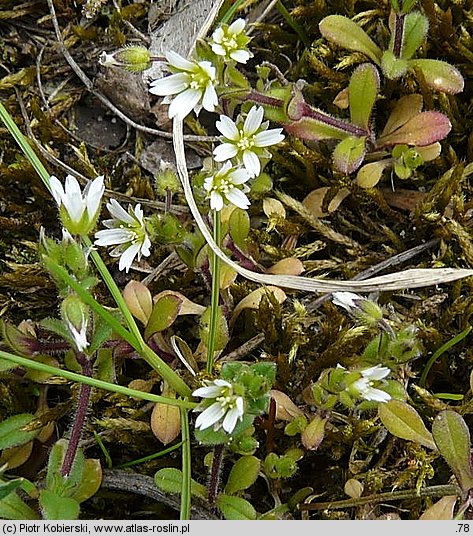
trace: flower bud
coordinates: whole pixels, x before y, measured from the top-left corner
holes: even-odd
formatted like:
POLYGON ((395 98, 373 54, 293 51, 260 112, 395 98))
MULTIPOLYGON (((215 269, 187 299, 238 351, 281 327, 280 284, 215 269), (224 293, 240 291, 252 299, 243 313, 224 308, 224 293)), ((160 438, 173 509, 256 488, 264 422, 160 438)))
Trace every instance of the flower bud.
POLYGON ((64 299, 61 305, 61 315, 66 325, 72 340, 77 350, 82 353, 89 344, 87 340, 87 328, 89 317, 89 308, 77 295, 70 295, 64 299))
POLYGON ((99 58, 99 63, 106 67, 118 67, 123 68, 131 72, 136 73, 142 72, 151 67, 151 56, 147 48, 133 45, 124 47, 110 54, 103 51, 99 58))

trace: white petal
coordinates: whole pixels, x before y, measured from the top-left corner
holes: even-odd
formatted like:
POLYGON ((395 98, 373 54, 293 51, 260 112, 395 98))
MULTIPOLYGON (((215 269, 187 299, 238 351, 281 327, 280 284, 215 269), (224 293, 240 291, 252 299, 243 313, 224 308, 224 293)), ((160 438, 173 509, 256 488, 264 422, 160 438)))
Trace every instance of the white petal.
POLYGON ((222 210, 224 204, 223 201, 221 194, 216 191, 212 191, 210 195, 210 209, 218 211, 222 210))
POLYGON ((369 388, 364 394, 363 392, 363 397, 364 399, 369 401, 386 402, 390 400, 391 396, 387 393, 384 391, 374 388, 369 388))
POLYGON ((226 195, 226 198, 232 203, 239 208, 246 210, 251 204, 249 200, 245 194, 240 190, 236 188, 232 188, 226 195))
POLYGON ((232 144, 228 143, 223 143, 215 148, 213 152, 215 162, 220 162, 228 160, 236 156, 238 152, 238 150, 236 146, 232 144))
POLYGON ((254 133, 261 125, 263 119, 264 113, 264 109, 261 107, 253 106, 250 110, 245 120, 243 129, 246 134, 250 135, 254 133))
POLYGON ((208 83, 205 90, 203 97, 202 102, 203 107, 208 111, 213 112, 218 104, 218 97, 214 87, 211 83, 208 83))
POLYGON ((65 186, 65 192, 66 196, 69 196, 74 197, 78 196, 82 197, 82 194, 81 189, 79 183, 75 177, 71 175, 67 175, 66 177, 65 186))
POLYGON ((140 243, 136 243, 129 246, 122 254, 120 258, 119 265, 119 270, 125 269, 127 274, 132 264, 134 259, 138 253, 140 248, 140 243))
POLYGON ((244 19, 240 18, 234 21, 228 28, 228 33, 231 35, 235 35, 241 33, 245 27, 246 23, 244 19))
POLYGON ((212 36, 213 41, 214 41, 218 43, 222 41, 224 37, 224 32, 222 27, 218 27, 214 32, 212 36))
POLYGON ((273 129, 264 131, 257 134, 254 139, 254 142, 257 147, 265 147, 277 144, 284 139, 284 135, 281 133, 283 129, 273 129))
POLYGON ((224 137, 232 141, 237 141, 239 138, 239 132, 234 122, 228 117, 224 115, 220 115, 220 121, 216 121, 216 128, 222 133, 224 137))
POLYGON ((149 90, 151 93, 160 96, 164 96, 177 94, 185 90, 189 85, 189 75, 182 73, 178 73, 154 81, 151 86, 149 90))
POLYGON ((94 243, 98 246, 105 246, 114 245, 125 244, 131 241, 134 237, 134 233, 126 229, 109 229, 105 230, 100 230, 95 233, 95 238, 97 239, 94 243))
POLYGON ((139 223, 143 224, 143 218, 144 214, 142 209, 141 208, 141 204, 139 203, 135 206, 134 210, 134 214, 135 218, 139 223))
POLYGON ((216 385, 207 385, 209 386, 199 388, 194 391, 193 391, 192 395, 195 396, 205 398, 215 398, 220 395, 221 391, 222 393, 222 388, 216 385))
POLYGON ((225 380, 221 379, 215 379, 213 383, 221 387, 223 387, 232 388, 232 384, 225 380))
POLYGON ((362 376, 368 378, 372 380, 380 380, 384 378, 389 375, 391 371, 389 368, 380 366, 381 365, 376 365, 376 366, 365 369, 361 371, 362 376))
POLYGON ((221 56, 225 56, 226 54, 226 50, 220 44, 216 43, 212 43, 211 45, 212 51, 216 54, 221 56))
POLYGON ((251 177, 257 177, 260 173, 261 169, 261 165, 259 159, 256 154, 249 150, 245 150, 243 154, 243 163, 246 169, 251 177))
POLYGON ((250 179, 250 175, 248 174, 247 170, 242 168, 239 168, 229 173, 228 177, 231 182, 236 185, 240 185, 244 183, 250 179))
POLYGON ((99 209, 102 198, 104 191, 104 176, 99 176, 91 182, 89 182, 84 193, 86 197, 87 210, 89 218, 92 219, 95 215, 99 209))
POLYGON ((169 108, 168 114, 170 118, 176 117, 181 120, 182 120, 190 113, 200 100, 202 96, 202 91, 197 89, 188 89, 181 93, 174 98, 169 108))
POLYGON ((239 417, 238 411, 237 407, 230 409, 225 416, 224 420, 223 421, 223 428, 227 433, 231 433, 235 427, 239 417))
POLYGON ((216 70, 212 63, 208 61, 200 61, 202 62, 198 62, 198 66, 205 72, 210 79, 211 81, 215 81, 216 75, 216 70))
POLYGON ((60 181, 54 176, 50 176, 49 183, 51 191, 51 193, 57 204, 59 207, 62 203, 62 201, 64 194, 64 189, 60 181))
POLYGON ((146 257, 148 257, 150 254, 151 242, 147 234, 141 245, 140 254, 139 253, 140 257, 142 255, 146 257))
POLYGON ((112 198, 108 204, 107 202, 107 208, 109 212, 113 217, 121 222, 131 224, 135 224, 135 220, 116 200, 112 198))
POLYGON ((170 65, 178 69, 186 71, 195 71, 196 67, 195 63, 186 59, 177 53, 173 51, 168 51, 165 55, 170 65))
POLYGON ((225 411, 221 405, 217 402, 213 404, 199 415, 196 420, 196 427, 203 430, 212 426, 222 418, 225 413, 225 411))
POLYGON ((349 311, 353 308, 358 308, 358 302, 364 299, 362 296, 351 292, 341 291, 339 292, 334 292, 332 295, 332 301, 334 304, 342 307, 349 311))
POLYGON ((249 51, 241 49, 239 49, 230 52, 230 58, 239 63, 246 64, 249 59, 250 59, 251 55, 249 51))

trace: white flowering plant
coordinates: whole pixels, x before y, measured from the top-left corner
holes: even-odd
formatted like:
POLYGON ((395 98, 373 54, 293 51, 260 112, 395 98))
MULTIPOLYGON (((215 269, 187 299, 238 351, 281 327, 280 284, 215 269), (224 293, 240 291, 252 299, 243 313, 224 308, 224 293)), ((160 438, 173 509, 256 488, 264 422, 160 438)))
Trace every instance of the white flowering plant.
POLYGON ((193 396, 202 398, 201 403, 193 410, 198 412, 195 433, 196 439, 203 444, 221 444, 233 442, 245 435, 245 443, 250 440, 247 431, 256 416, 261 415, 267 412, 269 401, 269 392, 276 377, 276 368, 274 364, 261 362, 251 365, 247 365, 240 363, 226 363, 222 368, 220 377, 212 381, 206 380, 203 386, 193 391, 193 396))

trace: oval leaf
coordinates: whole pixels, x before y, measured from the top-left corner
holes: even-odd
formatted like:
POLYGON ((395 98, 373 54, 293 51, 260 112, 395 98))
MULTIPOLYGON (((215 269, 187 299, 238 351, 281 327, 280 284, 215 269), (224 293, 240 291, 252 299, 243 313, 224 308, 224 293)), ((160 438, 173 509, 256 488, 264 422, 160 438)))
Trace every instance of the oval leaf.
POLYGON ((379 91, 379 73, 375 66, 365 63, 356 68, 350 79, 349 88, 349 101, 351 121, 355 124, 369 130, 371 114, 379 91))
POLYGON ((38 513, 31 508, 15 493, 12 493, 0 501, 0 519, 13 520, 35 520, 39 518, 38 513))
POLYGON ((445 138, 450 131, 452 126, 447 116, 439 112, 431 111, 427 111, 419 114, 409 120, 402 126, 393 132, 378 139, 378 147, 402 144, 423 146, 432 144, 445 138))
POLYGON ((80 506, 78 502, 72 498, 61 496, 49 490, 45 489, 40 492, 39 503, 43 513, 44 520, 77 520, 80 512, 80 506))
POLYGON ((420 516, 419 520, 452 520, 453 518, 454 508, 457 501, 457 496, 445 496, 440 499, 429 508, 420 516))
POLYGON ((179 407, 166 404, 156 403, 152 411, 150 424, 153 433, 159 441, 166 445, 172 442, 179 434, 181 429, 180 420, 180 412, 179 407))
POLYGON ((304 272, 304 266, 302 262, 298 259, 294 257, 290 257, 281 260, 267 269, 267 273, 275 274, 288 275, 299 275, 304 272))
POLYGON ((125 286, 123 293, 123 297, 132 315, 145 325, 147 324, 153 308, 153 304, 151 294, 148 288, 142 283, 138 281, 132 280, 125 286))
POLYGON ((411 66, 420 70, 424 77, 427 84, 434 89, 445 93, 454 94, 461 92, 464 88, 464 80, 460 72, 453 66, 443 61, 431 59, 417 59, 410 62, 411 66))
POLYGON ((102 481, 102 468, 99 459, 86 459, 84 465, 83 477, 77 488, 74 491, 72 498, 76 500, 79 504, 94 496, 100 488, 102 481))
POLYGON ((371 188, 375 186, 381 179, 384 170, 392 165, 392 160, 382 160, 378 162, 373 162, 365 165, 359 170, 357 174, 356 181, 359 186, 363 188, 371 188))
POLYGON ((173 324, 179 313, 182 301, 179 297, 174 294, 167 294, 157 299, 154 305, 145 330, 145 337, 147 338, 154 333, 163 331, 173 324))
POLYGON ((303 415, 303 411, 292 401, 288 395, 278 390, 273 389, 269 391, 270 397, 275 401, 276 405, 276 410, 275 419, 278 420, 291 421, 297 417, 303 415))
POLYGON ((363 161, 365 154, 365 145, 366 137, 357 137, 351 136, 339 142, 339 143, 333 152, 333 159, 335 167, 340 171, 346 174, 352 173, 354 171, 360 166, 363 161))
POLYGON ((473 472, 471 464, 470 441, 470 437, 469 430, 464 420, 457 412, 446 410, 439 413, 435 419, 432 426, 432 434, 439 451, 451 468, 462 490, 466 492, 473 487, 473 472))
POLYGON ((37 418, 33 415, 26 413, 13 416, 6 419, 0 423, 0 450, 28 443, 30 441, 40 433, 40 429, 30 431, 26 431, 23 429, 37 418))
POLYGON ((352 192, 347 188, 340 188, 328 204, 325 199, 327 195, 332 189, 331 187, 321 187, 310 192, 304 199, 302 203, 315 217, 320 218, 327 216, 336 210, 347 196, 352 192), (324 202, 326 206, 326 210, 324 210, 324 202))
POLYGON ((413 117, 421 113, 423 105, 423 97, 419 94, 411 94, 403 97, 398 100, 391 112, 383 130, 380 136, 384 136, 398 129, 413 117))
POLYGON ((416 11, 407 14, 404 18, 403 40, 402 45, 402 58, 406 59, 410 59, 425 40, 429 25, 427 17, 416 11))
POLYGON ((414 408, 405 402, 398 400, 392 399, 389 401, 378 406, 378 414, 383 424, 391 434, 397 437, 418 443, 430 449, 437 450, 431 433, 426 428, 421 418, 414 408))
POLYGON ((375 63, 379 65, 380 59, 382 54, 381 50, 361 27, 350 19, 340 15, 332 15, 323 19, 319 24, 319 30, 324 37, 335 44, 348 50, 360 52, 366 55, 375 63))
POLYGON ((324 438, 325 432, 325 426, 328 418, 323 418, 317 414, 312 421, 308 425, 304 430, 301 435, 301 439, 302 443, 306 449, 311 450, 317 450, 324 438))
POLYGON ((260 460, 253 456, 244 456, 236 461, 231 470, 225 489, 225 493, 232 494, 247 489, 252 485, 253 485, 257 478, 260 470, 260 460))
MULTIPOLYGON (((161 490, 167 493, 180 494, 182 487, 182 471, 176 468, 165 468, 155 472, 154 480, 157 487, 161 490)), ((191 494, 205 500, 207 497, 207 490, 204 486, 191 479, 191 494)))
POLYGON ((256 520, 256 511, 250 503, 244 499, 239 497, 220 494, 217 500, 217 505, 227 520, 256 520))
POLYGON ((231 213, 229 220, 229 233, 234 242, 240 249, 245 250, 246 248, 246 240, 248 236, 250 229, 250 219, 247 211, 237 208, 231 213))

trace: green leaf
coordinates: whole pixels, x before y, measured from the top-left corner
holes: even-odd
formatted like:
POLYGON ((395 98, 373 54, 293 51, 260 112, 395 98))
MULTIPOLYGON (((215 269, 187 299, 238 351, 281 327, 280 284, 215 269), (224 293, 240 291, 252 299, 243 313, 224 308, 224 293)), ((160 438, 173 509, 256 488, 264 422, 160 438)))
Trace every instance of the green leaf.
POLYGON ((349 98, 350 116, 353 123, 369 131, 370 125, 370 119, 373 108, 378 95, 379 87, 379 76, 377 68, 371 64, 366 63, 357 67, 350 78, 348 94, 349 98))
POLYGON ((401 77, 407 72, 409 65, 408 61, 404 59, 396 57, 392 51, 386 50, 383 54, 381 60, 381 68, 383 73, 385 77, 391 80, 397 79, 401 77))
POLYGON ((217 499, 216 504, 227 520, 255 520, 257 515, 256 511, 250 503, 244 499, 239 497, 220 494, 217 499))
POLYGON ((100 462, 98 459, 86 459, 84 465, 83 475, 80 482, 72 494, 72 498, 79 503, 81 503, 93 496, 100 488, 102 480, 102 470, 100 462))
POLYGON ((80 506, 77 501, 69 497, 64 497, 56 494, 48 489, 45 489, 40 492, 39 501, 43 514, 43 518, 47 520, 74 520, 78 519, 80 511, 80 506))
POLYGON ((333 160, 336 168, 343 173, 349 174, 356 170, 362 164, 365 154, 365 145, 366 137, 357 137, 351 136, 338 143, 333 152, 333 160))
POLYGON ((50 452, 46 478, 46 488, 55 494, 66 497, 71 496, 75 490, 80 484, 82 480, 85 462, 84 453, 80 450, 77 451, 69 476, 64 477, 60 474, 61 468, 67 451, 68 441, 64 439, 59 439, 53 446, 50 452))
MULTIPOLYGON (((217 309, 216 325, 213 350, 216 351, 223 350, 227 344, 229 340, 228 326, 227 321, 221 306, 220 305, 217 309)), ((199 332, 202 344, 208 348, 209 344, 210 327, 211 313, 212 315, 211 307, 207 307, 201 316, 199 326, 199 332)))
POLYGON ((439 413, 435 419, 432 426, 432 434, 439 451, 451 468, 461 488, 465 493, 473 487, 473 472, 471 464, 470 435, 468 427, 462 417, 456 412, 450 410, 446 410, 439 413))
POLYGON ((21 414, 15 415, 6 419, 0 423, 0 450, 21 445, 30 442, 40 431, 40 429, 29 431, 24 430, 30 423, 36 420, 36 417, 31 414, 25 413, 21 414))
POLYGON ((377 140, 378 147, 390 146, 399 144, 403 144, 423 146, 432 144, 445 138, 451 130, 451 124, 447 116, 439 112, 431 111, 427 111, 419 114, 409 120, 399 128, 393 132, 382 137, 377 140))
POLYGON ((246 250, 247 247, 246 242, 250 229, 250 220, 247 211, 238 208, 233 210, 230 216, 228 224, 229 224, 229 233, 235 244, 242 250, 246 250))
MULTIPOLYGON (((392 165, 392 160, 381 160, 381 161, 369 163, 360 168, 357 174, 356 182, 360 187, 365 188, 373 188, 381 180, 384 170, 392 165)), ((375 346, 373 346, 373 350, 377 350, 375 346)))
POLYGON ((145 338, 149 337, 154 333, 163 331, 173 324, 179 313, 182 302, 176 294, 167 294, 158 299, 154 305, 145 330, 145 338))
MULTIPOLYGON (((166 493, 179 494, 181 493, 182 485, 182 471, 176 468, 165 468, 156 472, 154 478, 155 483, 158 488, 166 493)), ((198 497, 205 500, 207 499, 207 491, 206 487, 191 479, 191 495, 198 497)))
POLYGON ((19 478, 5 482, 0 482, 0 500, 3 499, 12 493, 19 487, 22 485, 24 479, 22 478, 19 478))
POLYGON ((233 494, 246 489, 253 485, 257 478, 260 470, 260 460, 253 456, 244 456, 236 461, 232 468, 224 491, 229 494, 233 494))
POLYGON ((464 80, 460 72, 454 67, 446 62, 433 59, 417 59, 415 60, 411 60, 410 67, 421 71, 427 84, 434 89, 445 93, 454 94, 461 92, 464 88, 464 80))
POLYGON ((378 411, 379 416, 383 424, 391 434, 397 437, 418 443, 430 449, 437 450, 431 433, 426 428, 422 420, 417 411, 404 401, 392 399, 385 403, 379 404, 378 411))
POLYGON ((13 520, 32 520, 39 519, 39 515, 22 500, 18 496, 16 493, 11 493, 0 501, 0 519, 13 520))
POLYGON ((429 25, 427 17, 418 12, 413 12, 408 14, 404 18, 404 24, 401 57, 405 59, 410 59, 422 44, 426 38, 429 25))
POLYGON ((254 419, 254 415, 244 415, 242 420, 237 423, 231 435, 228 434, 221 428, 215 431, 212 427, 202 430, 196 428, 194 432, 195 437, 198 442, 204 445, 210 445, 227 444, 232 442, 234 438, 235 438, 241 434, 252 425, 254 419))
POLYGON ((379 65, 382 53, 381 49, 378 47, 360 26, 348 18, 340 15, 330 15, 322 20, 319 24, 319 28, 322 35, 328 40, 345 49, 362 53, 369 57, 373 62, 379 65))

